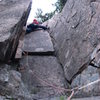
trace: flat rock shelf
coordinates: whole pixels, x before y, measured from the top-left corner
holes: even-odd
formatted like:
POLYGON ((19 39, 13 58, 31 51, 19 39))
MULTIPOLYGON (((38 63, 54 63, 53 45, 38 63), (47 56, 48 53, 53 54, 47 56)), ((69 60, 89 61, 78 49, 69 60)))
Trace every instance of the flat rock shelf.
POLYGON ((28 52, 30 54, 36 54, 34 55, 41 54, 48 54, 46 55, 51 54, 55 53, 54 52, 54 50, 52 42, 48 32, 46 31, 40 30, 42 31, 35 31, 26 35, 24 41, 23 51, 28 52))

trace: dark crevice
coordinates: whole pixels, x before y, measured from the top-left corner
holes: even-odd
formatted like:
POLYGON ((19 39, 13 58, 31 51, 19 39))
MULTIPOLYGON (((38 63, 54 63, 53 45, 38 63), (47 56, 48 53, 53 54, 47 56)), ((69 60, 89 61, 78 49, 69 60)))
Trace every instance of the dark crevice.
POLYGON ((49 51, 45 52, 23 52, 22 55, 28 54, 27 55, 40 56, 54 56, 54 52, 52 51, 49 51))
POLYGON ((66 83, 65 87, 70 85, 71 83, 66 79, 64 71, 64 68, 59 59, 59 57, 57 57, 57 54, 56 49, 54 45, 56 44, 56 41, 54 37, 48 32, 51 38, 52 44, 53 42, 53 46, 55 53, 54 51, 54 55, 57 59, 57 61, 60 65, 62 69, 64 76, 64 80, 65 78, 66 83))
POLYGON ((85 69, 88 67, 89 63, 88 62, 84 64, 78 71, 72 78, 70 81, 71 84, 73 80, 75 78, 76 78, 77 75, 81 74, 84 70, 85 69))
POLYGON ((94 62, 93 64, 93 60, 92 60, 89 65, 91 65, 93 67, 100 69, 100 66, 95 64, 94 62))
POLYGON ((98 0, 92 0, 89 2, 96 2, 98 0))
POLYGON ((96 68, 100 69, 100 66, 96 66, 96 65, 92 63, 94 59, 92 60, 88 63, 88 62, 83 65, 79 70, 72 78, 69 82, 71 84, 74 78, 76 78, 76 76, 82 73, 89 65, 96 68))
POLYGON ((64 77, 66 81, 67 84, 68 82, 67 86, 68 84, 71 85, 71 82, 67 80, 67 78, 65 76, 64 68, 57 56, 56 54, 56 56, 57 60, 60 65, 62 68, 64 75, 64 77))
MULTIPOLYGON (((89 65, 91 66, 99 69, 100 67, 100 66, 95 64, 95 58, 94 58, 90 61, 89 65)), ((97 54, 100 50, 99 48, 97 51, 97 54)))
POLYGON ((100 68, 100 66, 98 66, 92 63, 88 64, 91 65, 91 66, 96 68, 100 68))
POLYGON ((100 50, 99 48, 97 51, 97 54, 100 50))
POLYGON ((70 80, 69 82, 65 76, 64 68, 62 64, 59 59, 59 56, 58 58, 56 53, 55 56, 56 57, 58 62, 60 65, 62 69, 64 78, 66 83, 65 86, 66 88, 66 86, 69 87, 70 87, 71 83, 70 80))

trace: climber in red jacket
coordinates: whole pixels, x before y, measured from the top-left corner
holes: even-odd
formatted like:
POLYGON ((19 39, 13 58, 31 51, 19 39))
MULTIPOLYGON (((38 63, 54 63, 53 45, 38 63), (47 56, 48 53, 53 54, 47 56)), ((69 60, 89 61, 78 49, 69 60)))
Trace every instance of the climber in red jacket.
POLYGON ((27 26, 26 33, 27 34, 34 31, 36 29, 41 28, 45 30, 49 29, 45 26, 40 25, 38 21, 35 19, 34 19, 32 23, 27 26))

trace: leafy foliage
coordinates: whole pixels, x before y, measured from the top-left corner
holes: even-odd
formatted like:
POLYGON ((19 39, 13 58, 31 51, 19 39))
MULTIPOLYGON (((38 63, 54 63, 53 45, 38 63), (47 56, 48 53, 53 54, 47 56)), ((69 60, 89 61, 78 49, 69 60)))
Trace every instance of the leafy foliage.
POLYGON ((62 96, 61 95, 60 100, 64 100, 64 96, 62 96))
POLYGON ((61 12, 67 0, 58 0, 54 5, 56 6, 56 10, 54 11, 58 12, 61 12))
POLYGON ((49 13, 45 13, 43 16, 43 11, 41 9, 37 9, 36 17, 41 23, 46 21, 51 18, 52 18, 52 16, 56 13, 57 13, 61 12, 67 0, 59 0, 52 6, 54 6, 56 7, 55 11, 49 13))
POLYGON ((43 16, 43 11, 41 9, 37 9, 36 17, 36 19, 37 17, 40 22, 44 22, 51 18, 54 14, 56 12, 45 13, 43 16))

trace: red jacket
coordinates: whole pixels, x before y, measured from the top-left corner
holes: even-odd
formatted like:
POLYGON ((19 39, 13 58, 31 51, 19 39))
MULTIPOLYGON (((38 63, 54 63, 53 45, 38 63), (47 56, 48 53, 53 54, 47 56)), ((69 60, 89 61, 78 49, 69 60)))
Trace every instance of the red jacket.
POLYGON ((33 21, 33 24, 39 24, 39 23, 35 18, 33 21))

